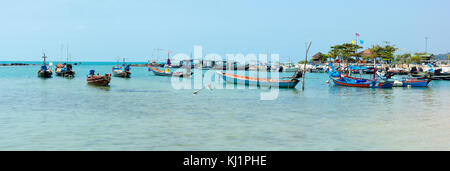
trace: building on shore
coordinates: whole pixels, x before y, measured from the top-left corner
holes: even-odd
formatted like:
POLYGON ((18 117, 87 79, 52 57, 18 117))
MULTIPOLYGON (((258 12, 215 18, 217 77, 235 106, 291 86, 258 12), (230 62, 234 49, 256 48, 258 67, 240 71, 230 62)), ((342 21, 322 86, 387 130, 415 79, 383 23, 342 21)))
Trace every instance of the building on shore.
POLYGON ((316 54, 312 56, 311 63, 315 65, 318 65, 322 63, 323 59, 325 56, 326 55, 324 55, 320 52, 316 53, 316 54))

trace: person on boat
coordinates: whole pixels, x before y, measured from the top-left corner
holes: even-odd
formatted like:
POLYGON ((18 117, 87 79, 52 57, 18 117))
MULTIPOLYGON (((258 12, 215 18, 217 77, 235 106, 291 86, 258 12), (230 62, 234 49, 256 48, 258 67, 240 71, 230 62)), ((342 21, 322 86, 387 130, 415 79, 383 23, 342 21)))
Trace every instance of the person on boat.
POLYGON ((171 61, 169 57, 167 60, 167 63, 168 67, 171 67, 171 61))

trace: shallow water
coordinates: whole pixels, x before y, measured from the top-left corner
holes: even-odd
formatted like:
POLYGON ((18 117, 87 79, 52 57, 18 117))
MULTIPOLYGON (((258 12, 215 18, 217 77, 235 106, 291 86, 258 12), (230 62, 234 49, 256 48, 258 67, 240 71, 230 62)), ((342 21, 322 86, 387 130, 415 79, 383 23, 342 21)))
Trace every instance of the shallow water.
POLYGON ((155 76, 144 67, 133 67, 131 79, 113 78, 110 87, 103 88, 88 86, 85 79, 90 68, 102 73, 110 73, 113 63, 85 63, 73 67, 77 74, 73 79, 54 77, 50 79, 41 79, 37 77, 38 66, 0 67, 0 150, 450 150, 450 81, 433 81, 429 88, 362 89, 335 86, 327 83, 327 74, 307 74, 305 92, 301 92, 301 83, 294 89, 280 89, 279 97, 272 101, 260 101, 260 92, 268 92, 268 88, 252 89, 230 89, 214 90, 202 89, 197 95, 193 94, 194 90, 176 90, 172 88, 170 78, 155 76))

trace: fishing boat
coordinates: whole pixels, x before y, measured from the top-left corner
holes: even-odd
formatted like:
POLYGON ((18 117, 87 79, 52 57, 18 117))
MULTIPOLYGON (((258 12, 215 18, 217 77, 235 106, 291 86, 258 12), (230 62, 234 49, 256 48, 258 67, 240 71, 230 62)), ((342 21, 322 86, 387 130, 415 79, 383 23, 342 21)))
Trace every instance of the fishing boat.
MULTIPOLYGON (((75 73, 72 69, 72 65, 67 62, 69 62, 71 58, 71 54, 69 52, 69 48, 67 45, 66 62, 67 63, 61 64, 59 61, 55 68, 55 72, 56 76, 60 76, 68 78, 70 78, 74 77, 75 73)), ((63 54, 63 50, 61 47, 61 54, 63 54)), ((73 64, 76 65, 76 64, 77 63, 73 64)))
POLYGON ((115 77, 119 77, 128 78, 131 76, 130 67, 130 65, 126 65, 125 68, 121 67, 122 66, 115 65, 112 69, 113 74, 115 77))
POLYGON ((359 78, 352 77, 345 75, 344 75, 339 72, 335 70, 333 65, 331 62, 330 66, 332 71, 329 71, 329 76, 331 80, 336 84, 334 85, 351 87, 368 88, 392 88, 393 86, 394 81, 382 80, 359 78))
POLYGON ((46 60, 47 56, 46 58, 45 52, 42 58, 44 59, 43 64, 38 72, 38 77, 47 78, 53 77, 52 76, 52 72, 50 68, 48 66, 47 68, 46 60))
POLYGON ((377 72, 378 77, 385 80, 389 80, 393 79, 394 81, 393 87, 427 87, 432 80, 432 78, 430 77, 401 77, 399 78, 393 77, 395 74, 391 72, 377 72))
POLYGON ((167 68, 166 67, 165 71, 159 69, 151 66, 150 65, 148 70, 153 72, 155 75, 159 76, 163 76, 180 77, 189 77, 193 75, 193 72, 189 72, 191 71, 189 69, 188 72, 184 73, 186 72, 173 72, 169 70, 171 69, 167 68))
POLYGON ((408 87, 428 87, 429 83, 433 80, 430 78, 429 78, 423 77, 425 78, 402 78, 397 81, 402 84, 394 84, 395 86, 408 87))
POLYGON ((225 73, 221 71, 216 72, 227 82, 235 84, 241 84, 255 86, 277 87, 282 88, 295 88, 295 87, 299 82, 298 78, 302 77, 302 72, 296 72, 293 77, 281 77, 280 79, 264 78, 250 77, 246 76, 236 75, 228 73, 225 73))
POLYGON ((75 73, 72 69, 72 65, 70 64, 63 64, 59 63, 56 65, 55 72, 57 76, 68 77, 72 77, 76 74, 75 73))
MULTIPOLYGON (((130 73, 131 67, 131 66, 125 62, 125 58, 123 58, 123 63, 121 67, 119 64, 118 64, 114 66, 113 66, 112 70, 113 76, 117 77, 128 78, 131 76, 131 71, 130 73)), ((117 63, 119 63, 120 58, 119 57, 117 63)))
POLYGON ((335 84, 341 86, 353 87, 368 88, 392 88, 394 83, 393 81, 381 80, 373 80, 358 78, 343 76, 339 77, 341 78, 335 77, 330 77, 335 84))
POLYGON ((101 86, 106 86, 110 83, 111 79, 111 78, 110 74, 106 74, 103 76, 102 76, 97 73, 97 75, 95 75, 95 70, 90 70, 90 72, 88 76, 87 77, 87 83, 92 85, 101 86))

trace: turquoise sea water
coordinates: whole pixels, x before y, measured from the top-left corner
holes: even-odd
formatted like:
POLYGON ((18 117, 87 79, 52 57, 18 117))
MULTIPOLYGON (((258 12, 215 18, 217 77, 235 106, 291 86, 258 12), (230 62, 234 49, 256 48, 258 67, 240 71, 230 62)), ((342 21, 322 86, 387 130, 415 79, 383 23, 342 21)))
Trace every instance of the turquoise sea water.
POLYGON ((328 79, 327 74, 307 74, 306 90, 302 93, 300 84, 294 89, 280 89, 279 97, 272 101, 260 101, 260 92, 268 92, 267 88, 255 89, 232 89, 212 90, 204 89, 195 95, 193 90, 176 90, 172 88, 170 78, 155 76, 144 67, 133 67, 131 79, 112 78, 111 87, 103 88, 88 86, 85 79, 90 68, 102 73, 111 73, 111 68, 115 63, 86 63, 73 67, 77 74, 72 80, 54 76, 50 79, 41 79, 37 77, 38 66, 0 67, 0 150, 450 150, 450 81, 433 81, 429 88, 366 89, 339 87, 325 83, 328 79))

